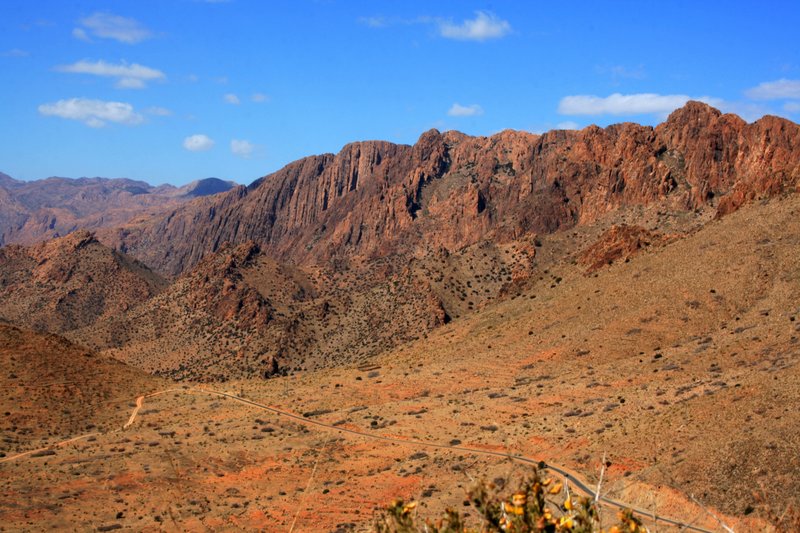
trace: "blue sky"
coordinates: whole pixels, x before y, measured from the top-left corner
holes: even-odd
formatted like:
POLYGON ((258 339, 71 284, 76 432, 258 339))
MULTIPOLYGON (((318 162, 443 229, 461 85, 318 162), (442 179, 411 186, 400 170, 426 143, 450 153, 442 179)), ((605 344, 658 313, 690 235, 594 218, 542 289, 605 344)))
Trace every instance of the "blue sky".
POLYGON ((176 185, 210 175, 247 183, 305 155, 337 151, 349 141, 375 139, 412 144, 427 128, 456 129, 472 135, 488 135, 507 128, 539 132, 558 127, 572 128, 626 121, 656 124, 688 98, 702 99, 752 121, 767 113, 800 121, 800 4, 796 2, 525 2, 305 1, 215 0, 60 1, 3 0, 0 9, 0 170, 21 180, 56 176, 126 177, 176 185))

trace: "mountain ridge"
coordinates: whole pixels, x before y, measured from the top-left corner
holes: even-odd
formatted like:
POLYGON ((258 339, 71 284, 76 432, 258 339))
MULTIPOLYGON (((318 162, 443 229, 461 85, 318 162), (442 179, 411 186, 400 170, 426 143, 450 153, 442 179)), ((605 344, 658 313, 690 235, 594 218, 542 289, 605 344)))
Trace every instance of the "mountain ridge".
POLYGON ((177 275, 226 242, 237 244, 252 240, 277 260, 300 264, 322 263, 333 258, 372 258, 394 253, 415 253, 440 246, 452 251, 488 238, 503 240, 589 223, 620 207, 663 203, 668 209, 690 211, 711 204, 721 217, 755 198, 795 190, 800 179, 800 125, 777 117, 765 117, 751 124, 698 102, 689 102, 656 128, 626 122, 602 128, 592 125, 580 131, 556 130, 540 135, 507 130, 490 137, 471 137, 458 132, 425 131, 413 146, 371 141, 346 144, 339 153, 310 156, 291 163, 277 172, 213 198, 191 202, 158 216, 141 219, 118 230, 103 230, 103 241, 132 254, 165 275, 177 275))

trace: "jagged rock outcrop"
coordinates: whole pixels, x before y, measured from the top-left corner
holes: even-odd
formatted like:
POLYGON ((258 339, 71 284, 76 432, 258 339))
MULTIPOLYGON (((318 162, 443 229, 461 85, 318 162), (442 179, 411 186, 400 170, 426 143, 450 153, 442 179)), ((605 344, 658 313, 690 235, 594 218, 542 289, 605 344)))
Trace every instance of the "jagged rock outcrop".
POLYGON ((552 131, 540 136, 507 130, 491 137, 471 137, 455 132, 426 131, 413 147, 376 141, 348 144, 336 155, 328 154, 301 159, 245 188, 241 187, 217 197, 198 201, 103 237, 161 271, 173 275, 184 271, 225 242, 257 242, 272 258, 297 263, 322 262, 337 257, 376 257, 392 253, 415 252, 440 246, 453 250, 490 238, 502 243, 532 232, 544 233, 581 223, 589 223, 620 207, 662 202, 671 209, 688 210, 719 201, 720 213, 729 212, 751 198, 796 188, 800 171, 800 126, 784 119, 768 116, 750 125, 734 115, 724 115, 703 103, 691 102, 656 128, 627 123, 601 128, 592 125, 581 131, 552 131))
POLYGON ((184 294, 188 305, 195 310, 202 309, 208 311, 223 322, 232 321, 244 329, 251 328, 262 330, 272 318, 274 310, 271 304, 256 290, 247 284, 242 277, 242 272, 261 251, 255 243, 249 242, 236 247, 224 246, 219 253, 208 256, 190 273, 180 282, 190 288, 184 294))
POLYGON ((675 238, 651 231, 641 227, 624 224, 620 225, 614 225, 604 232, 596 242, 579 254, 578 263, 585 266, 587 273, 592 273, 616 261, 622 260, 626 261, 641 251, 651 246, 661 246, 675 238))

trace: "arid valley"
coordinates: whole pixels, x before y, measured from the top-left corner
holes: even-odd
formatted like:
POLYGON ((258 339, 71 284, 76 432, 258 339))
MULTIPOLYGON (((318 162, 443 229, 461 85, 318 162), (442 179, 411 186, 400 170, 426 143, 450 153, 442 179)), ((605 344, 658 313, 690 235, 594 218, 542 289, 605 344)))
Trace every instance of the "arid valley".
POLYGON ((587 2, 558 3, 386 2, 205 0, 38 2, 7 0, 0 11, 0 117, 0 405, 0 532, 52 531, 414 533, 799 533, 800 519, 800 62, 796 40, 800 8, 794 4, 587 2))
POLYGON ((231 224, 225 210, 243 212, 280 174, 248 188, 200 198, 113 231, 78 232, 40 244, 1 248, 3 396, 0 523, 15 529, 112 528, 206 530, 338 530, 368 530, 376 512, 396 497, 420 500, 420 513, 461 505, 467 485, 478 476, 503 484, 524 475, 526 466, 503 453, 561 466, 593 487, 605 456, 607 496, 652 513, 715 530, 718 524, 704 506, 744 531, 763 527, 764 515, 754 511, 765 502, 791 502, 798 489, 798 385, 800 197, 796 196, 800 127, 767 118, 748 127, 701 104, 688 104, 654 133, 666 136, 700 120, 707 122, 681 152, 641 162, 668 177, 638 183, 608 162, 593 180, 532 183, 548 191, 515 202, 548 201, 528 227, 508 227, 521 220, 509 203, 522 171, 537 179, 537 147, 555 144, 570 166, 590 146, 605 150, 645 150, 654 131, 632 127, 520 138, 512 132, 484 140, 445 135, 441 151, 418 144, 408 156, 389 145, 357 144, 323 164, 313 163, 319 178, 290 187, 282 209, 307 213, 310 222, 283 213, 274 220, 298 220, 281 235, 254 242, 255 231, 235 233, 215 253, 206 238, 223 230, 197 224, 198 245, 181 238, 158 245, 148 232, 166 235, 180 218, 231 224), (693 165, 712 165, 705 155, 708 131, 727 136, 730 123, 743 143, 781 132, 787 143, 720 163, 741 173, 736 183, 721 186, 705 179, 713 165, 693 175, 693 165), (404 207, 392 239, 353 235, 365 208, 390 213, 398 203, 404 207), (416 197, 371 204, 371 194, 395 195, 392 182, 376 183, 381 167, 418 164, 439 174, 404 168, 389 178, 418 180, 416 197), (780 189, 747 169, 769 157, 779 165, 780 189), (151 260, 174 242, 187 247, 186 265, 151 260), (311 186, 330 189, 329 207, 297 204, 311 186), (439 212, 455 223, 420 239, 439 212), (155 272, 135 259, 137 255, 162 268, 155 272), (711 194, 722 187, 745 193, 711 194), (406 206, 419 201, 416 217, 406 206), (569 196, 581 187, 581 202, 569 196))

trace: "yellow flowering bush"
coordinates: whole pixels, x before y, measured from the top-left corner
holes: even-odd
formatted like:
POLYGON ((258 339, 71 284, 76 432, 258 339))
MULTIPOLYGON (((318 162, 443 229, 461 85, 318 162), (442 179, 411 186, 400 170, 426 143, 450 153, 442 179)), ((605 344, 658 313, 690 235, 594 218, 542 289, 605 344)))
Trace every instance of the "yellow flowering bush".
POLYGON ((374 527, 377 533, 581 533, 642 533, 646 531, 640 520, 627 510, 619 512, 617 516, 618 522, 608 529, 601 529, 598 505, 591 499, 571 495, 563 484, 550 478, 543 479, 538 469, 534 469, 532 474, 517 491, 504 498, 494 495, 487 483, 479 483, 469 491, 468 498, 471 506, 477 510, 479 517, 474 524, 469 523, 466 517, 456 510, 446 509, 443 517, 436 520, 420 520, 416 514, 417 502, 394 501, 378 518, 374 527))

